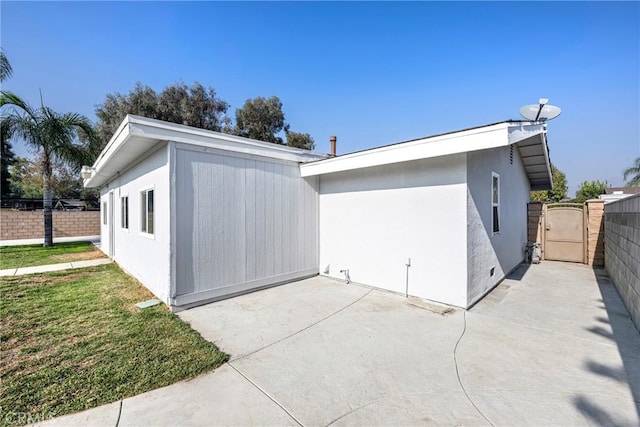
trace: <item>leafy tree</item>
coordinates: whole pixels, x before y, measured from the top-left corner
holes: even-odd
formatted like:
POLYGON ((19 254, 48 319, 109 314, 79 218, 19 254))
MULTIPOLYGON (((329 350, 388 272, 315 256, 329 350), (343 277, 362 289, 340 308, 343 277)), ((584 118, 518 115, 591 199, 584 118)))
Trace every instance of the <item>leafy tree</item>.
MULTIPOLYGON (((5 121, 1 119, 0 124, 0 138, 1 142, 0 149, 0 198, 4 198, 10 195, 9 176, 9 166, 13 163, 15 156, 10 142, 11 134, 11 129, 8 128, 5 121)), ((12 68, 4 52, 0 48, 0 83, 13 74, 12 68)))
MULTIPOLYGON (((22 157, 17 157, 10 168, 10 176, 9 180, 12 196, 22 198, 42 198, 44 185, 42 173, 42 159, 34 160, 22 157)), ((50 186, 52 197, 76 199, 81 198, 93 198, 98 196, 97 190, 93 189, 85 189, 81 178, 76 169, 58 160, 54 160, 52 167, 52 173, 50 186)))
POLYGON ((558 202, 566 198, 568 190, 566 175, 551 162, 551 167, 553 186, 553 190, 532 191, 530 198, 535 201, 550 202, 558 202))
POLYGON ((40 165, 43 182, 44 247, 52 246, 53 242, 51 182, 53 174, 53 166, 56 159, 77 169, 84 163, 89 163, 90 148, 95 140, 93 127, 89 120, 84 116, 74 113, 60 114, 41 104, 41 108, 33 108, 18 97, 8 92, 2 92, 0 99, 0 107, 13 106, 12 110, 4 119, 13 136, 21 138, 29 146, 34 149, 41 160, 40 165))
POLYGON ((279 98, 275 96, 267 98, 259 97, 252 99, 248 99, 244 104, 242 108, 236 110, 235 116, 236 116, 235 134, 241 136, 258 140, 280 144, 284 144, 282 137, 277 135, 283 130, 288 133, 289 127, 285 122, 285 118, 282 108, 282 103, 279 98))
POLYGON ((41 198, 43 195, 42 191, 43 185, 41 173, 36 169, 37 165, 29 159, 24 157, 17 157, 9 169, 10 176, 9 181, 11 196, 17 198, 41 198))
POLYGON ((315 147, 315 143, 312 137, 307 133, 303 133, 288 131, 286 134, 286 145, 290 147, 294 147, 309 150, 313 150, 315 147))
POLYGON ((625 185, 632 186, 640 186, 640 157, 635 159, 635 160, 633 165, 623 171, 623 179, 625 180, 629 179, 625 185))
POLYGON ((118 93, 108 94, 104 102, 96 106, 95 112, 98 119, 96 126, 96 131, 101 142, 95 155, 107 144, 126 115, 131 114, 200 128, 209 130, 220 131, 230 127, 230 120, 226 115, 229 105, 218 97, 212 87, 206 88, 196 81, 190 88, 181 82, 166 87, 159 93, 147 86, 137 83, 134 89, 125 95, 118 93))
POLYGON ((586 200, 598 198, 599 195, 604 194, 607 184, 605 180, 604 182, 598 181, 583 181, 576 192, 576 196, 575 201, 578 203, 584 203, 586 200))

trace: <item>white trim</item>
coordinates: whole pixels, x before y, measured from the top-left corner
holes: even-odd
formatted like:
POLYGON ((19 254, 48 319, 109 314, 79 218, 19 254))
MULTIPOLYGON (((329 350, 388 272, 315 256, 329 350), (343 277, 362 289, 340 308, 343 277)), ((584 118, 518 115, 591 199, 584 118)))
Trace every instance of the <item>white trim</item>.
POLYGON ((500 234, 501 224, 500 201, 500 175, 492 170, 491 185, 491 221, 492 235, 500 234), (497 207, 498 230, 496 232, 494 229, 494 207, 497 207), (493 184, 494 178, 497 178, 497 202, 494 202, 493 195, 494 197, 494 188, 493 184))
POLYGON ((177 290, 176 276, 177 274, 177 191, 177 144, 174 142, 169 142, 167 146, 169 169, 169 254, 170 269, 169 290, 169 297, 175 297, 177 290))
POLYGON ((156 144, 166 141, 171 141, 210 148, 216 148, 226 151, 242 153, 302 163, 326 158, 327 155, 277 144, 259 141, 212 131, 204 130, 182 125, 131 115, 127 115, 94 164, 90 178, 84 180, 84 187, 98 187, 109 181, 120 170, 130 163, 137 161, 142 153, 149 152, 156 144))
POLYGON ((116 249, 115 240, 116 225, 115 222, 115 201, 116 195, 113 189, 107 192, 108 204, 108 210, 109 208, 108 216, 109 218, 107 227, 109 252, 109 257, 113 259, 115 258, 115 247, 116 249))
POLYGON ((320 161, 302 164, 300 166, 302 177, 312 176, 376 166, 409 161, 506 146, 545 132, 544 125, 525 122, 504 122, 491 125, 424 138, 345 155, 320 161))
POLYGON ((138 212, 140 219, 138 230, 139 235, 146 238, 155 239, 156 223, 156 203, 155 186, 148 187, 144 187, 138 191, 138 198, 139 208, 138 212), (152 223, 153 225, 153 234, 142 230, 143 222, 142 218, 143 210, 144 209, 146 223, 145 225, 145 229, 148 229, 148 196, 148 192, 153 191, 154 195, 153 196, 153 215, 154 215, 152 223), (145 195, 145 202, 143 207, 142 198, 143 192, 145 195))
POLYGON ((119 196, 120 200, 120 230, 125 232, 129 232, 130 226, 130 209, 129 194, 128 192, 119 196), (126 208, 127 206, 126 213, 127 225, 125 228, 123 225, 123 221, 125 217, 123 214, 124 214, 123 209, 123 199, 125 198, 127 199, 126 208))
POLYGON ((226 286, 219 288, 175 296, 170 298, 171 307, 186 308, 236 296, 245 293, 267 288, 281 285, 296 280, 317 276, 319 272, 317 268, 292 272, 279 275, 236 284, 226 286))

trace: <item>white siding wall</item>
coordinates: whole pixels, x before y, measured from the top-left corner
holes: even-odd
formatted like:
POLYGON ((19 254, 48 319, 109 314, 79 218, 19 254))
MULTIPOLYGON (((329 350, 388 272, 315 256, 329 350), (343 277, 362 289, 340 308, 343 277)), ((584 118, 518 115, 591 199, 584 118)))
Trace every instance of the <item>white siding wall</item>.
MULTIPOLYGON (((159 298, 165 302, 169 303, 170 269, 169 240, 170 211, 169 206, 169 170, 167 144, 163 144, 160 148, 128 170, 123 172, 116 178, 101 189, 101 202, 107 202, 110 190, 114 192, 114 251, 113 258, 122 268, 139 280, 159 298), (140 234, 141 217, 140 191, 154 188, 154 236, 140 234), (121 196, 129 195, 129 230, 121 228, 121 196)), ((103 251, 108 252, 109 244, 109 236, 108 227, 103 224, 101 228, 101 245, 103 251)))
POLYGON ((471 305, 485 294, 522 261, 524 246, 527 240, 527 204, 530 194, 530 185, 516 146, 513 150, 513 163, 510 162, 510 147, 506 147, 467 153, 468 175, 467 212, 468 220, 468 305, 471 305), (500 175, 500 232, 494 235, 492 225, 492 171, 500 175), (494 271, 493 276, 489 273, 493 267, 494 271))
POLYGON ((458 306, 466 306, 467 277, 466 266, 466 154, 456 154, 442 157, 329 174, 320 177, 320 272, 336 278, 345 279, 340 270, 349 269, 351 279, 355 282, 404 293, 406 276, 405 264, 410 256, 409 294, 458 306))
POLYGON ((176 279, 175 305, 185 305, 215 299, 301 277, 317 274, 317 177, 301 179, 298 163, 273 160, 265 158, 177 144, 176 159, 176 279))

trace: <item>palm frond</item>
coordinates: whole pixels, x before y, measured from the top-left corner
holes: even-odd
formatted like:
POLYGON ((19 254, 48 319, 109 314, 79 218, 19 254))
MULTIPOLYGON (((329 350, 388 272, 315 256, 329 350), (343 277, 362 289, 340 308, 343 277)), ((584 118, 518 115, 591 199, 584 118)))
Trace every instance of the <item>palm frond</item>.
POLYGON ((14 107, 12 113, 19 114, 16 108, 20 110, 24 113, 30 116, 35 117, 38 115, 37 110, 31 107, 28 103, 18 96, 13 93, 9 91, 1 90, 0 93, 0 107, 6 107, 4 106, 14 107))
POLYGON ((628 180, 626 185, 631 186, 640 186, 640 157, 635 159, 635 160, 633 165, 623 171, 623 178, 625 181, 628 180))
POLYGON ((13 70, 3 50, 0 49, 0 81, 4 81, 7 78, 11 77, 13 73, 13 70))

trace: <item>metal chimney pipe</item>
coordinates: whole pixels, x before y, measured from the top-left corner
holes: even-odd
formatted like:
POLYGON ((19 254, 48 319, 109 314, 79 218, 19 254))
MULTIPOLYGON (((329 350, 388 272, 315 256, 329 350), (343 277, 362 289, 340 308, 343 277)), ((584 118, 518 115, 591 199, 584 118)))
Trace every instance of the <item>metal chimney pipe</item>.
POLYGON ((330 136, 330 157, 336 157, 336 147, 337 137, 335 136, 330 136))

